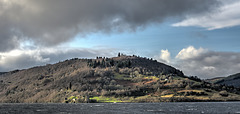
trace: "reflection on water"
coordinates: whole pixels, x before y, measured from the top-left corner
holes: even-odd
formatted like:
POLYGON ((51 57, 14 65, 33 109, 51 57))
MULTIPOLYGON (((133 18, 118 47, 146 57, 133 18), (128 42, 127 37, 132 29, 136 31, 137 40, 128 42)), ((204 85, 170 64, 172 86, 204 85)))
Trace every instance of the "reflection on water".
POLYGON ((186 102, 179 102, 177 103, 95 103, 89 104, 85 103, 81 104, 11 104, 3 103, 5 104, 0 104, 0 113, 4 113, 8 114, 13 113, 27 113, 29 114, 36 113, 42 114, 49 113, 74 114, 85 113, 111 114, 122 113, 127 113, 131 114, 135 113, 139 114, 144 113, 150 114, 161 113, 179 113, 177 114, 196 113, 240 113, 240 102, 186 102))

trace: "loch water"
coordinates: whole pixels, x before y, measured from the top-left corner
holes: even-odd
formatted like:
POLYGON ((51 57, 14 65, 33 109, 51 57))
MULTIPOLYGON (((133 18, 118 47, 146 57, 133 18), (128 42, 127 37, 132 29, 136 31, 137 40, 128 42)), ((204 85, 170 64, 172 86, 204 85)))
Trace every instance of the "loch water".
POLYGON ((171 103, 90 103, 68 104, 55 104, 50 103, 46 104, 38 104, 16 103, 4 103, 0 104, 0 113, 3 114, 35 114, 33 113, 40 114, 45 114, 49 113, 54 114, 123 114, 121 113, 128 114, 166 114, 170 113, 177 114, 189 114, 187 113, 198 114, 202 113, 209 114, 219 114, 224 113, 222 114, 240 113, 240 102, 178 102, 174 103, 170 102, 171 103))

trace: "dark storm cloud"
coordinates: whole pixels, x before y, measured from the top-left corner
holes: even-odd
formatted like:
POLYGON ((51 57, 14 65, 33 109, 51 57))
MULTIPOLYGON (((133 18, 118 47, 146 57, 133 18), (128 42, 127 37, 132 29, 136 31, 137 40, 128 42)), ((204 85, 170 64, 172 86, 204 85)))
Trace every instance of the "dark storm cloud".
POLYGON ((187 15, 199 14, 211 11, 220 4, 216 0, 2 0, 0 3, 0 51, 7 51, 16 48, 22 40, 32 40, 36 45, 49 46, 57 45, 67 41, 79 33, 83 35, 93 32, 110 32, 133 31, 137 29, 156 22, 159 23, 170 17, 183 17, 187 15))

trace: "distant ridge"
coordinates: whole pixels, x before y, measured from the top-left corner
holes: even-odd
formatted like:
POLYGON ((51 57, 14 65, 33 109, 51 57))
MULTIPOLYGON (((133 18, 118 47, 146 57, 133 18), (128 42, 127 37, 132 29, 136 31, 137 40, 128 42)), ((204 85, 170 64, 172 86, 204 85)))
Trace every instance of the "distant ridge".
POLYGON ((238 74, 234 74, 219 80, 215 82, 215 84, 219 84, 231 86, 238 87, 240 87, 240 73, 236 73, 238 74))
POLYGON ((6 72, 0 72, 0 75, 8 73, 6 72))

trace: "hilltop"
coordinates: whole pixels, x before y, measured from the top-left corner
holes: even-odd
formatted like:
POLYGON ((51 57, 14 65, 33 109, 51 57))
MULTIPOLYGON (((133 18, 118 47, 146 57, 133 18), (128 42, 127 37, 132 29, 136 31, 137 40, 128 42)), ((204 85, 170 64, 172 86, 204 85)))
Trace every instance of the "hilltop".
POLYGON ((133 55, 134 56, 119 55, 116 57, 111 58, 103 57, 96 57, 96 59, 83 59, 75 58, 54 64, 50 64, 43 66, 39 66, 23 70, 17 70, 1 74, 0 89, 0 102, 43 103, 71 103, 94 102, 161 102, 184 101, 217 101, 240 100, 239 91, 237 88, 230 88, 226 86, 208 83, 196 77, 186 77, 180 70, 152 59, 133 55))

